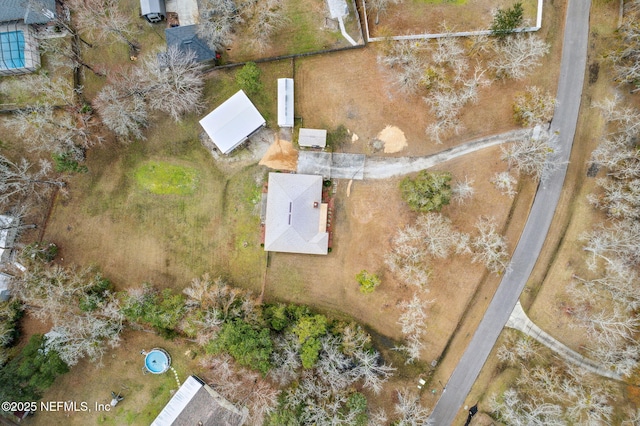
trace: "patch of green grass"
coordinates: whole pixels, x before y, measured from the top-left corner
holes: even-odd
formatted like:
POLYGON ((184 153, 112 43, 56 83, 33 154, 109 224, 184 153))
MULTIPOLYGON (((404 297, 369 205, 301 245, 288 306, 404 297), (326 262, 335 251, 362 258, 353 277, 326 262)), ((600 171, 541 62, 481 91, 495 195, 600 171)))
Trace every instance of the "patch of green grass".
POLYGON ((155 194, 162 195, 189 195, 193 193, 198 185, 199 177, 199 173, 197 169, 189 167, 176 165, 165 162, 153 161, 149 161, 138 168, 135 173, 136 180, 141 187, 155 194))

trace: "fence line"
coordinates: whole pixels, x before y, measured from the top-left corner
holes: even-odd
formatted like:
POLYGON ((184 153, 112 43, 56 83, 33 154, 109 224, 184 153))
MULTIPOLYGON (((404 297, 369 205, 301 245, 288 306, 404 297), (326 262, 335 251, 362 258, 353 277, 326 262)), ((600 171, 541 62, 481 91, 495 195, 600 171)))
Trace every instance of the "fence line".
MULTIPOLYGON (((490 35, 493 33, 489 30, 484 30, 460 32, 448 33, 430 33, 407 35, 384 37, 371 37, 369 29, 366 2, 366 0, 363 0, 363 10, 365 25, 367 42, 379 42, 389 40, 399 41, 404 40, 409 40, 432 39, 451 37, 464 37, 486 35, 490 35)), ((536 32, 542 27, 542 18, 543 4, 544 0, 538 0, 537 6, 536 25, 532 27, 525 27, 514 29, 513 32, 536 32)))

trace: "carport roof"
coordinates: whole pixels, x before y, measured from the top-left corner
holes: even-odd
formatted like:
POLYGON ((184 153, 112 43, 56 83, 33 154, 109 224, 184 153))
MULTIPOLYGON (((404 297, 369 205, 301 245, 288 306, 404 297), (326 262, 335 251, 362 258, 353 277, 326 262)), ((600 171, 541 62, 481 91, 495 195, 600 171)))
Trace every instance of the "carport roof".
POLYGON ((229 153, 265 124, 265 120, 244 92, 241 90, 235 94, 199 121, 201 125, 213 142, 223 154, 229 153))

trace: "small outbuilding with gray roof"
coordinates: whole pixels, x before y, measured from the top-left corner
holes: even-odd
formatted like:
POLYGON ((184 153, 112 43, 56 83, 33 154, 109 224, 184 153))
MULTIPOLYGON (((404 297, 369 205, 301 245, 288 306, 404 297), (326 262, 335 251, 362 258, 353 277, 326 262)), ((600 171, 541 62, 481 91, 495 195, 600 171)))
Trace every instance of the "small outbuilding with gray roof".
POLYGON ((268 183, 264 248, 267 251, 326 255, 328 253, 329 235, 327 231, 327 219, 328 205, 322 202, 322 193, 323 181, 322 176, 280 173, 270 173, 268 183))
POLYGON ((323 150, 326 146, 327 130, 323 129, 316 129, 300 128, 299 132, 298 143, 299 147, 323 148, 323 150))

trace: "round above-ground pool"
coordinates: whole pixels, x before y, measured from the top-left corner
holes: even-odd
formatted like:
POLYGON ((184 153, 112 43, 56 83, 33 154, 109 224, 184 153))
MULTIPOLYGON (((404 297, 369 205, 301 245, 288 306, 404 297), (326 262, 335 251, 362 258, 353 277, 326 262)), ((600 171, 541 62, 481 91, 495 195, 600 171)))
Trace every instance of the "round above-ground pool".
POLYGON ((159 348, 155 348, 146 354, 145 359, 145 368, 150 372, 154 374, 161 374, 165 372, 169 369, 171 363, 171 359, 169 355, 165 350, 159 348))

